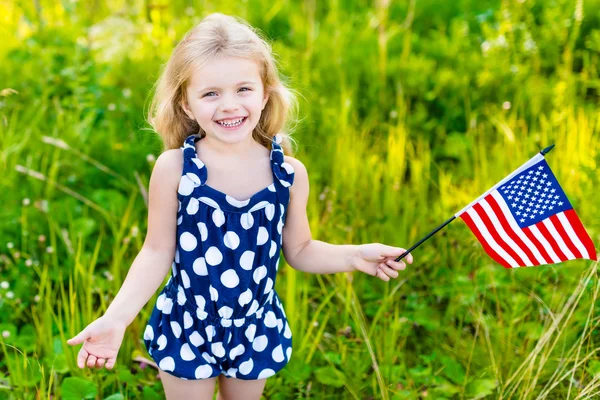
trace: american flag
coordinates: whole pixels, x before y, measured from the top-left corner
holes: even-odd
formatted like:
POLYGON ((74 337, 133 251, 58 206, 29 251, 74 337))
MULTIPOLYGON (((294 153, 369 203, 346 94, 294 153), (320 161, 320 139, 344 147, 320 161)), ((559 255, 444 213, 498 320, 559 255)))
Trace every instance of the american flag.
POLYGON ((597 260, 596 252, 592 241, 553 173, 549 167, 543 155, 539 153, 454 216, 462 218, 481 243, 488 255, 506 268, 512 268, 557 263, 574 259, 586 259, 597 260))

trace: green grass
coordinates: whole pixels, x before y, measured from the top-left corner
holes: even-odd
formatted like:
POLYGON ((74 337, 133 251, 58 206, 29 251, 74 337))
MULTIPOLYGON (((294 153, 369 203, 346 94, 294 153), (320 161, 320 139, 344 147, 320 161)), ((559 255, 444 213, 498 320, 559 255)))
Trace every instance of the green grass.
MULTIPOLYGON (((556 147, 546 158, 597 246, 600 240, 600 207, 595 195, 600 183, 600 114, 599 110, 600 6, 599 1, 409 1, 405 2, 271 1, 81 2, 17 2, 0 4, 3 39, 0 49, 0 194, 0 280, 8 283, 0 288, 0 398, 162 398, 162 387, 141 340, 153 298, 128 329, 115 370, 79 370, 75 364, 77 350, 64 342, 106 310, 143 242, 147 219, 147 184, 161 144, 143 121, 151 87, 177 40, 204 15, 213 11, 238 14, 263 31, 272 41, 289 84, 301 93, 301 120, 294 135, 300 146, 296 155, 308 168, 311 186, 308 210, 313 237, 336 244, 378 242, 407 248, 543 148, 555 142, 556 147)), ((549 266, 506 270, 489 258, 463 222, 455 221, 414 252, 415 263, 388 283, 363 274, 308 275, 281 264, 277 284, 294 336, 293 361, 266 383, 265 398, 433 399, 586 399, 600 394, 599 318, 595 311, 600 284, 596 263, 580 260, 549 266)))

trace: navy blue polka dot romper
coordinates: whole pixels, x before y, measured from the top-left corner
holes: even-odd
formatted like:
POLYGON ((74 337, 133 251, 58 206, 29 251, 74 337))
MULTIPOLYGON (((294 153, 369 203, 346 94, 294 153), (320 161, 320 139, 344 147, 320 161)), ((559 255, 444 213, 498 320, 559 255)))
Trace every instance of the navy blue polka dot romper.
POLYGON ((205 379, 221 375, 247 380, 268 378, 283 368, 289 361, 292 351, 292 336, 282 304, 274 288, 278 269, 284 222, 294 176, 293 166, 285 162, 279 134, 273 138, 270 156, 274 182, 245 201, 237 200, 207 185, 207 168, 197 155, 194 143, 201 139, 195 135, 189 135, 181 148, 184 156, 183 171, 178 189, 177 244, 170 278, 158 297, 143 336, 146 349, 161 369, 183 379, 205 379))

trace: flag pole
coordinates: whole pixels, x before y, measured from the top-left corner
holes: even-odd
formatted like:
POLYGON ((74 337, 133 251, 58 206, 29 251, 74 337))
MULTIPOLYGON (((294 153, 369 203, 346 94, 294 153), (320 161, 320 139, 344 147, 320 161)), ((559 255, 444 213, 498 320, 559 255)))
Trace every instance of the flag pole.
MULTIPOLYGON (((397 258, 395 260, 396 262, 401 260, 407 255, 440 230, 446 226, 455 219, 456 219, 456 215, 453 216, 432 231, 397 258)), ((553 149, 555 145, 553 144, 540 151, 540 155, 544 156, 548 153, 553 149)))

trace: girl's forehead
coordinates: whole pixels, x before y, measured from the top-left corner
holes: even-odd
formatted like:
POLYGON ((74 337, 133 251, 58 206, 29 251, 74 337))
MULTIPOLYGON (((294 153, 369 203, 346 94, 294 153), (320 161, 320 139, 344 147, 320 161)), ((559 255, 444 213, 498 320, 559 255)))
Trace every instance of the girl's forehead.
POLYGON ((253 81, 257 83, 261 83, 259 65, 256 61, 248 59, 235 57, 223 57, 207 61, 193 70, 190 80, 190 85, 198 88, 202 86, 226 87, 234 85, 241 82, 246 82, 253 81))

